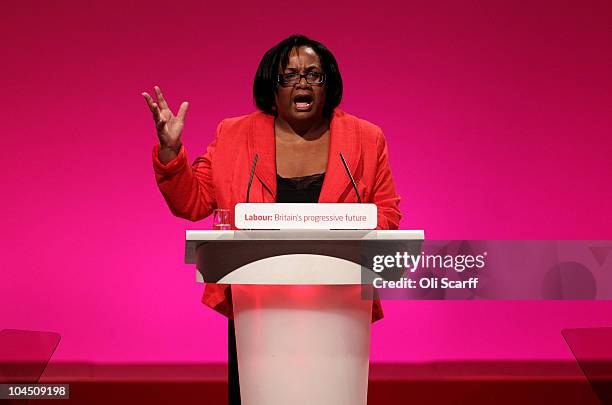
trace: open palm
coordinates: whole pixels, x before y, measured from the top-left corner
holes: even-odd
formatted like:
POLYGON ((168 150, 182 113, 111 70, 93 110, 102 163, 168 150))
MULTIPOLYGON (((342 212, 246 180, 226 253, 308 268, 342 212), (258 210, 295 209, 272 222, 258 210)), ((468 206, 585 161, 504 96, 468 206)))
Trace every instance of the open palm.
POLYGON ((157 99, 157 103, 146 91, 142 93, 153 115, 159 141, 162 147, 174 150, 178 150, 181 145, 181 137, 184 126, 185 117, 188 107, 188 102, 182 102, 176 115, 173 114, 164 98, 160 88, 156 86, 154 87, 157 99))

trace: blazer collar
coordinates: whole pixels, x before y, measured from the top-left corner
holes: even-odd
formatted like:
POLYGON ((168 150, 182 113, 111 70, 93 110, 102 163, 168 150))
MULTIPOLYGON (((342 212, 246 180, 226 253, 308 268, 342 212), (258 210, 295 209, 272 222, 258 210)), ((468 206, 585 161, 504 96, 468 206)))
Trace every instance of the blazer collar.
POLYGON ((334 203, 340 201, 340 197, 345 193, 348 188, 352 188, 351 181, 341 160, 340 153, 344 156, 352 176, 356 178, 356 172, 361 155, 361 135, 357 124, 357 120, 337 108, 334 112, 330 126, 330 143, 326 173, 318 202, 327 203, 334 203))
MULTIPOLYGON (((330 125, 330 144, 325 177, 318 202, 337 202, 346 189, 352 186, 339 154, 342 153, 354 178, 361 154, 361 134, 356 120, 336 107, 330 125)), ((248 139, 249 161, 251 165, 257 153, 258 159, 255 175, 269 191, 275 202, 276 196, 276 161, 275 150, 274 117, 258 111, 254 117, 248 139)))
POLYGON ((254 116, 248 137, 249 161, 251 166, 256 154, 258 157, 258 161, 256 166, 255 175, 268 190, 275 200, 276 198, 276 170, 275 147, 274 117, 262 112, 257 112, 254 116))

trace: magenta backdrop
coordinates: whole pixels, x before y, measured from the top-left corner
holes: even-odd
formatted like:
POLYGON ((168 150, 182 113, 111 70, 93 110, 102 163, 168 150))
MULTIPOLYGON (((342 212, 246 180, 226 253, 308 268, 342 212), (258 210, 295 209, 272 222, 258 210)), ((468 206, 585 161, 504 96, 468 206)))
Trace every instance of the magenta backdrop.
MULTIPOLYGON (((343 109, 382 126, 389 142, 392 168, 402 199, 402 229, 425 229, 428 238, 612 239, 610 200, 612 196, 612 74, 612 3, 606 0, 563 2, 427 2, 283 2, 266 9, 263 2, 63 2, 21 1, 4 8, 1 22, 2 156, 8 169, 2 177, 2 270, 0 290, 0 327, 55 331, 63 336, 54 360, 125 361, 225 361, 225 319, 200 304, 202 286, 195 283, 193 268, 183 264, 184 229, 209 229, 209 221, 194 224, 172 217, 155 185, 150 155, 155 138, 152 120, 140 93, 159 83, 174 109, 183 100, 191 101, 184 138, 192 159, 204 151, 220 119, 252 112, 251 88, 254 71, 264 51, 291 33, 303 33, 324 42, 337 56, 345 83, 343 109)), ((561 328, 612 325, 612 302, 385 302, 386 319, 373 327, 372 361, 425 361, 444 359, 568 359, 572 357, 560 334, 561 328)))

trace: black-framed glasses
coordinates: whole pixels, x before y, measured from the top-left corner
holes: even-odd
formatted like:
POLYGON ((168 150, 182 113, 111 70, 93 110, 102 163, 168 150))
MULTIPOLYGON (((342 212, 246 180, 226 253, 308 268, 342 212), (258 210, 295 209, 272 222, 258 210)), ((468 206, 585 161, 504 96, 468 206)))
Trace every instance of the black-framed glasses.
POLYGON ((280 85, 285 86, 294 86, 300 82, 302 78, 305 78, 306 82, 311 85, 315 85, 319 86, 325 84, 325 74, 323 73, 311 71, 304 74, 294 72, 285 74, 277 74, 277 81, 280 85))

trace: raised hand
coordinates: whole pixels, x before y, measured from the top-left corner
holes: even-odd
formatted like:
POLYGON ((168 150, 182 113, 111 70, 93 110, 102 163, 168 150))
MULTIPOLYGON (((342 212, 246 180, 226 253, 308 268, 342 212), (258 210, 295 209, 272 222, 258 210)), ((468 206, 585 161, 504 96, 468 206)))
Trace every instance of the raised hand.
POLYGON ((147 93, 143 91, 142 95, 145 99, 151 112, 152 112, 160 144, 160 150, 159 155, 161 162, 172 160, 178 153, 182 144, 181 137, 184 125, 185 116, 188 108, 188 102, 183 102, 180 106, 176 116, 173 114, 164 98, 160 88, 157 86, 154 86, 157 102, 147 93))

